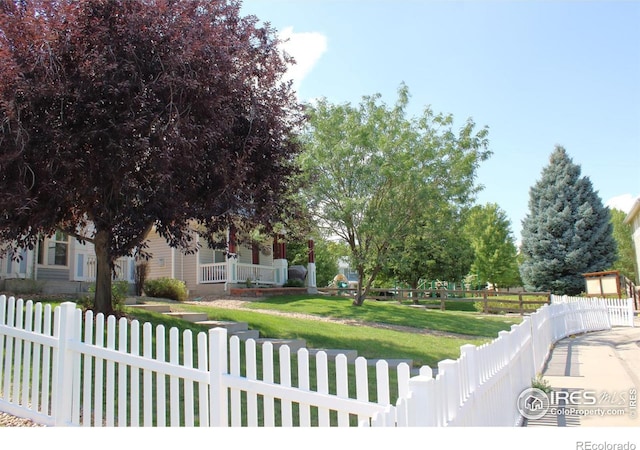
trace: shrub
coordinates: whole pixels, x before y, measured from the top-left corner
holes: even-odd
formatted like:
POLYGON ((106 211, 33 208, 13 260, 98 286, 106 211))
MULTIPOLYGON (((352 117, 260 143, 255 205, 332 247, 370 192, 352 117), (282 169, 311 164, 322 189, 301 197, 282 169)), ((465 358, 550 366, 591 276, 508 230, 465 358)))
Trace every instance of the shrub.
POLYGON ((186 285, 183 281, 171 278, 163 277, 165 278, 160 278, 151 280, 147 280, 144 284, 144 291, 146 295, 152 297, 167 298, 179 301, 183 301, 186 300, 188 295, 186 285))
POLYGON ((531 387, 539 389, 547 394, 551 393, 552 389, 553 390, 551 386, 547 380, 543 379, 542 375, 541 374, 537 374, 536 378, 532 379, 532 383, 531 387))
POLYGON ((129 283, 126 281, 113 281, 112 284, 112 297, 114 304, 117 303, 119 304, 124 302, 129 292, 129 283))
POLYGON ((17 295, 32 294, 41 294, 44 282, 31 279, 27 278, 23 279, 17 278, 15 279, 9 279, 5 280, 5 284, 4 289, 7 291, 17 295))
POLYGON ((299 279, 288 279, 283 285, 283 287, 304 287, 304 281, 299 279))
MULTIPOLYGON (((122 312, 124 304, 129 291, 129 283, 126 281, 113 281, 111 285, 112 299, 112 305, 115 312, 122 312)), ((95 282, 88 287, 88 292, 92 295, 83 297, 78 303, 85 309, 90 309, 93 304, 93 299, 95 296, 95 282)))

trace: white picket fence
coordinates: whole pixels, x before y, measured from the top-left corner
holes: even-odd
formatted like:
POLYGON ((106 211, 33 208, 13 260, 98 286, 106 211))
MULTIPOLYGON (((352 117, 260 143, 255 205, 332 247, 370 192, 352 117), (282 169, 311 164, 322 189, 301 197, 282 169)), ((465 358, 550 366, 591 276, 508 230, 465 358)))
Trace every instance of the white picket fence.
POLYGON ((519 424, 521 418, 515 400, 541 369, 554 342, 570 334, 611 328, 611 322, 606 301, 598 299, 578 299, 545 305, 491 342, 480 346, 463 345, 459 359, 440 361, 436 376, 428 366, 422 367, 418 376, 411 377, 409 365, 401 364, 392 371, 386 361, 379 361, 371 371, 364 357, 348 363, 345 355, 339 355, 331 362, 322 350, 313 359, 306 348, 291 354, 287 346, 280 347, 277 353, 269 342, 259 347, 253 339, 242 343, 236 336, 229 338, 222 327, 194 336, 188 330, 181 334, 173 327, 166 335, 164 327, 96 315, 81 312, 74 303, 64 303, 53 310, 49 305, 0 296, 0 410, 50 426, 155 426, 302 426, 511 426, 519 424))
MULTIPOLYGON (((611 324, 611 326, 625 326, 634 327, 634 303, 632 298, 623 299, 609 298, 604 299, 598 299, 605 303, 608 311, 611 324)), ((561 296, 551 295, 551 303, 555 304, 560 303, 578 302, 585 299, 583 297, 561 296)))

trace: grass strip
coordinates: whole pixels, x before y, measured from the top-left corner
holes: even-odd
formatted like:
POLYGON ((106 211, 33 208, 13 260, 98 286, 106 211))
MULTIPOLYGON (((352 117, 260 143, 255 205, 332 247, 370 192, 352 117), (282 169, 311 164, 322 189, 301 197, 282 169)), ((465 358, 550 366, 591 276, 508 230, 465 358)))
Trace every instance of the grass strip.
POLYGON ((286 312, 309 314, 340 319, 349 319, 361 321, 404 326, 481 337, 495 338, 500 331, 507 330, 513 325, 521 322, 522 317, 485 315, 476 312, 458 311, 444 311, 428 309, 418 309, 390 301, 366 301, 362 307, 354 307, 348 297, 314 295, 289 295, 274 297, 249 303, 247 308, 254 309, 268 309, 286 312))

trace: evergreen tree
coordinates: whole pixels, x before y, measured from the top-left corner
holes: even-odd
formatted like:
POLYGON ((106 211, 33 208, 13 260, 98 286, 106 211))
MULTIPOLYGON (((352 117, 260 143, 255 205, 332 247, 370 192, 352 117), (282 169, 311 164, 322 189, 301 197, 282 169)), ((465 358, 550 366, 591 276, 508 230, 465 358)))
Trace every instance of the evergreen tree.
POLYGON ((522 244, 523 262, 520 267, 520 273, 526 289, 530 291, 550 291, 556 294, 576 295, 585 290, 584 273, 606 270, 616 260, 616 246, 609 212, 595 191, 588 177, 581 177, 580 165, 575 165, 563 147, 557 146, 551 155, 549 165, 543 169, 540 180, 530 189, 529 212, 523 221, 522 244))

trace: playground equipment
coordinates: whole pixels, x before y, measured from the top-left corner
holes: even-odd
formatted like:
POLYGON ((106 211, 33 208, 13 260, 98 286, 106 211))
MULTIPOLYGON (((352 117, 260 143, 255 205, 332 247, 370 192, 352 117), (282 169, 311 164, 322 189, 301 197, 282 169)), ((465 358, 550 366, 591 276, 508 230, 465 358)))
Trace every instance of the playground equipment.
POLYGON ((344 289, 345 289, 349 287, 349 285, 347 277, 343 274, 339 274, 334 277, 333 282, 334 286, 338 288, 339 289, 338 294, 340 295, 344 293, 344 289))

